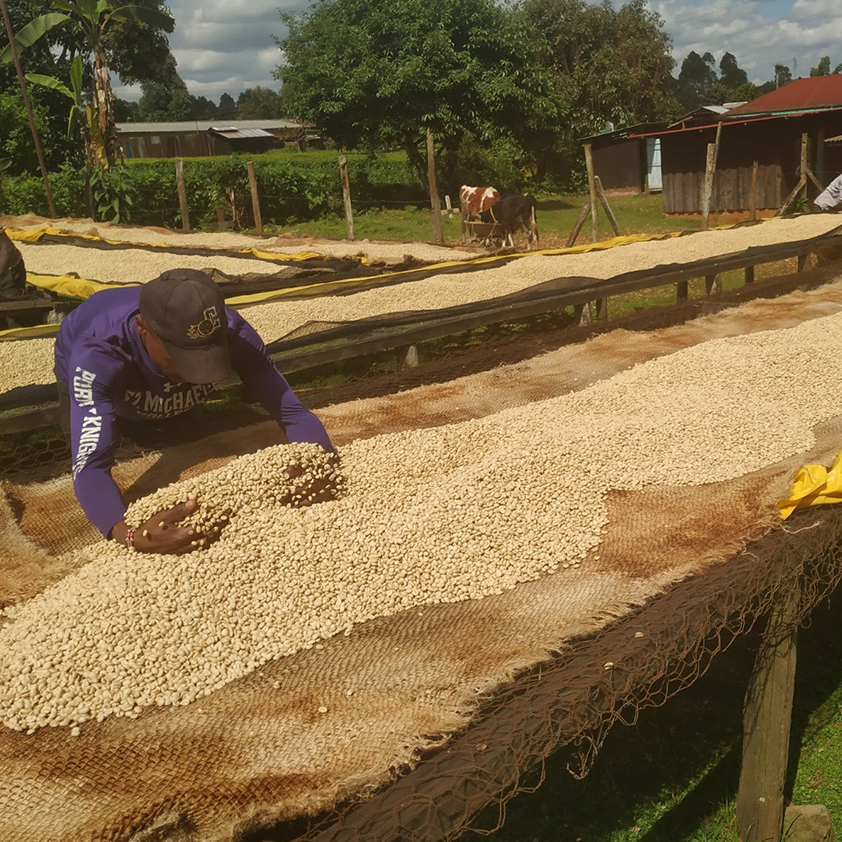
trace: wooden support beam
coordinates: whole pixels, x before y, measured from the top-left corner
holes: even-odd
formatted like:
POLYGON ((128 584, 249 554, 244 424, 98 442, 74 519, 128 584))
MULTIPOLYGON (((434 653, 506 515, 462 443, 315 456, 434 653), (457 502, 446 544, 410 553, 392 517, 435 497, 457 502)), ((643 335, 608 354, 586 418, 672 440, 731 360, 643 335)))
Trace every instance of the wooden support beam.
POLYGON ((582 228, 587 217, 591 211, 591 202, 588 198, 583 205, 577 218, 573 228, 566 242, 566 247, 569 248, 573 246, 582 228))
POLYGON ((790 205, 794 202, 799 193, 805 188, 807 183, 806 176, 802 175, 795 187, 786 198, 776 214, 778 216, 785 214, 790 205))
POLYGON ((439 244, 444 244, 441 210, 441 204, 437 187, 436 176, 434 141, 431 129, 427 128, 426 136, 427 152, 428 176, 432 214, 432 218, 434 241, 439 244))
POLYGON ((759 165, 758 160, 755 159, 752 164, 751 187, 749 218, 752 221, 756 220, 757 204, 757 191, 758 173, 759 165))
POLYGON ((747 266, 744 271, 744 280, 745 284, 750 284, 754 283, 755 279, 755 266, 747 266))
POLYGON ((796 666, 796 632, 794 627, 801 606, 801 595, 798 583, 794 582, 791 588, 783 588, 778 602, 771 614, 761 647, 757 655, 745 702, 742 764, 737 800, 737 817, 738 835, 741 842, 778 842, 783 831, 784 797, 788 758, 796 666))
POLYGON ((596 187, 591 144, 584 144, 584 148, 588 181, 589 189, 589 197, 592 226, 592 243, 596 243, 599 239, 598 226, 598 215, 596 187))
POLYGON ((596 189, 600 202, 612 228, 615 236, 621 236, 621 231, 614 214, 609 204, 601 183, 599 176, 595 175, 594 180, 596 189))
POLYGON ((253 213, 255 224, 256 232, 258 236, 263 236, 263 229, 262 216, 259 202, 259 198, 255 173, 253 161, 247 162, 247 169, 251 195, 253 213))
POLYGON ((595 300, 595 305, 596 321, 607 320, 608 319, 608 297, 605 298, 600 298, 595 300))
POLYGON ((714 274, 712 275, 705 276, 705 286, 707 295, 718 294, 722 293, 721 274, 714 274))
POLYGON ((689 282, 685 281, 676 283, 676 302, 679 304, 686 302, 688 300, 689 286, 689 282))
POLYGON ((580 326, 591 325, 592 319, 590 307, 590 302, 585 303, 580 303, 573 306, 573 313, 575 322, 580 326))
POLYGON ((708 226, 711 204, 713 185, 713 181, 716 165, 716 155, 717 151, 715 142, 707 144, 706 167, 703 185, 702 204, 702 229, 706 229, 708 226))
POLYGON ((340 176, 343 198, 344 210, 346 221, 347 238, 352 241, 355 239, 350 187, 348 171, 347 159, 345 155, 340 155, 339 160, 340 176))
POLYGON ((803 272, 807 267, 808 262, 809 258, 809 254, 803 254, 797 256, 797 272, 803 272))
POLYGON ((180 213, 182 221, 182 230, 186 233, 190 233, 191 229, 188 203, 187 198, 186 185, 184 177, 184 162, 182 158, 176 158, 176 174, 180 213))

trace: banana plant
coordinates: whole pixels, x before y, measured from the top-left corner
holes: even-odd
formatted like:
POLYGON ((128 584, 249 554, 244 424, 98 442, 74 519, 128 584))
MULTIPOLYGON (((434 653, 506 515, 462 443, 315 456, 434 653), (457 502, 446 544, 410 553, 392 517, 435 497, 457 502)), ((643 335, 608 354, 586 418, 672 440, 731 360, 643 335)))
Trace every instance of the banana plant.
MULTIPOLYGON (((117 161, 118 149, 113 111, 113 96, 103 38, 112 22, 129 21, 149 24, 171 34, 175 23, 172 17, 157 10, 135 5, 116 6, 113 0, 51 0, 51 8, 55 10, 39 16, 21 29, 14 38, 18 50, 24 50, 57 27, 72 25, 81 31, 93 59, 93 90, 89 103, 86 107, 90 137, 101 141, 101 151, 92 146, 88 150, 92 163, 107 170, 117 161)), ((0 53, 0 63, 12 61, 11 48, 8 44, 0 53)), ((78 117, 82 107, 78 102, 70 118, 78 117)), ((65 90, 76 103, 74 92, 64 86, 65 90)), ((42 82, 38 82, 56 90, 61 88, 42 82)), ((61 81, 48 77, 43 77, 61 85, 61 81)))

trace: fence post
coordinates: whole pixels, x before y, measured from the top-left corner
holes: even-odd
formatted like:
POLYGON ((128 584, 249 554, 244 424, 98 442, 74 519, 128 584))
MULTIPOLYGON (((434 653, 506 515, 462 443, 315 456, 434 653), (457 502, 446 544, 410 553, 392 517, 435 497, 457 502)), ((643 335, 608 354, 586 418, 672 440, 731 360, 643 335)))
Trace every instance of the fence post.
POLYGON ((598 215, 597 196, 591 144, 584 144, 584 148, 588 181, 592 227, 592 243, 596 243, 599 239, 598 230, 598 215))
POLYGON ((254 166, 253 161, 247 162, 247 168, 251 194, 253 212, 256 230, 258 236, 263 236, 263 226, 254 166))
POLYGON ((751 187, 751 191, 749 217, 750 221, 756 221, 757 201, 757 191, 758 171, 759 161, 755 159, 752 166, 751 187))
POLYGON ((343 195, 344 210, 346 219, 347 235, 349 240, 354 240, 354 231, 351 199, 349 178, 348 174, 347 159, 345 155, 340 155, 339 160, 340 175, 343 195))
POLYGON ((185 233, 190 233, 191 230, 187 197, 186 186, 184 178, 184 163, 182 158, 177 158, 176 163, 176 173, 180 212, 182 220, 182 228, 185 233))
POLYGON ((702 204, 701 215, 702 213, 702 230, 706 229, 708 225, 711 204, 713 185, 713 181, 716 165, 716 145, 710 142, 707 146, 706 168, 703 185, 702 204))
POLYGON ((428 179, 430 191, 434 239, 437 244, 444 244, 441 213, 441 204, 437 187, 435 165, 435 157, 433 135, 431 129, 427 128, 426 136, 427 146, 428 179))
POLYGON ((452 217, 454 212, 453 211, 450 195, 446 193, 445 198, 445 204, 447 211, 448 217, 452 217))

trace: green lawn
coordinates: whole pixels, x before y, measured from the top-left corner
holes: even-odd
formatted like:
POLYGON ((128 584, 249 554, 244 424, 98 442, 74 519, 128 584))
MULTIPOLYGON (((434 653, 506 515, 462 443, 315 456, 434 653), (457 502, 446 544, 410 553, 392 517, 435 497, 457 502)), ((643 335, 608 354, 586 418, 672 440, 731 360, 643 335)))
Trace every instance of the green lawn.
MULTIPOLYGON (((737 842, 734 815, 742 732, 742 703, 757 639, 741 642, 715 660, 710 672, 694 686, 670 700, 664 707, 643 712, 636 727, 615 727, 589 775, 578 782, 565 769, 566 757, 560 753, 548 761, 545 781, 535 794, 521 794, 508 804, 506 824, 491 838, 500 842, 737 842)), ((842 636, 842 606, 836 601, 815 611, 812 627, 800 633, 791 766, 793 801, 800 804, 825 804, 832 814, 837 835, 842 834, 842 636)), ((494 827, 497 809, 480 817, 478 826, 494 827)), ((477 842, 488 837, 470 833, 461 838, 467 842, 477 842)))
MULTIPOLYGON (((386 239, 406 241, 432 241, 433 235, 430 209, 410 206, 400 209, 355 211, 354 218, 355 236, 359 239, 386 239)), ((660 194, 612 197, 610 203, 623 233, 648 234, 699 229, 699 220, 694 218, 668 218, 663 215, 660 194)), ((555 247, 563 245, 574 225, 585 195, 561 195, 538 200, 538 222, 542 246, 555 247)), ((345 217, 334 216, 313 221, 271 227, 273 233, 288 232, 292 234, 334 238, 346 237, 345 217)), ((453 217, 443 216, 445 242, 457 245, 461 239, 459 217, 456 213, 453 217)), ((611 225, 600 211, 600 239, 612 237, 611 225)), ((577 240, 579 245, 590 241, 590 219, 577 240)), ((458 197, 452 196, 452 202, 458 206, 458 197)))

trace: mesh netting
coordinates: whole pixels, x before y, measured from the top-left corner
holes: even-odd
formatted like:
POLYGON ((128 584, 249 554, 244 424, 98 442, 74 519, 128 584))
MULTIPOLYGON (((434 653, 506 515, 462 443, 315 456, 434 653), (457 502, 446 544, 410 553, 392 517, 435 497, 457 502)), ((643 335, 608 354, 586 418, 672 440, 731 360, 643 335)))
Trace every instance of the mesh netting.
MULTIPOLYGON (((46 728, 31 734, 0 730, 0 813, 9 842, 97 840, 242 840, 255 831, 316 815, 309 829, 286 823, 276 833, 288 838, 430 840, 457 833, 489 799, 504 800, 536 780, 523 776, 560 745, 573 747, 576 772, 585 772, 613 723, 633 719, 640 707, 661 702, 700 676, 712 656, 764 612, 782 587, 802 587, 805 611, 839 579, 842 518, 836 511, 805 512, 783 531, 772 503, 787 490, 792 470, 803 461, 827 462, 838 450, 842 418, 817 427, 815 449, 741 478, 703 486, 609 493, 609 525, 598 551, 576 571, 540 578, 488 599, 432 606, 370 621, 313 649, 270 662, 187 707, 146 709, 137 720, 114 718, 87 723, 79 738, 64 728, 46 728)), ((841 290, 830 288, 773 302, 763 301, 654 333, 621 332, 461 380, 325 408, 320 414, 337 444, 387 431, 452 423, 583 388, 635 363, 718 337, 778 328, 839 311, 841 290)), ((77 510, 67 476, 45 479, 5 480, 0 505, 0 604, 23 602, 83 565, 96 536, 77 510)), ((265 423, 121 460, 115 473, 130 498, 277 440, 277 427, 265 423)))

